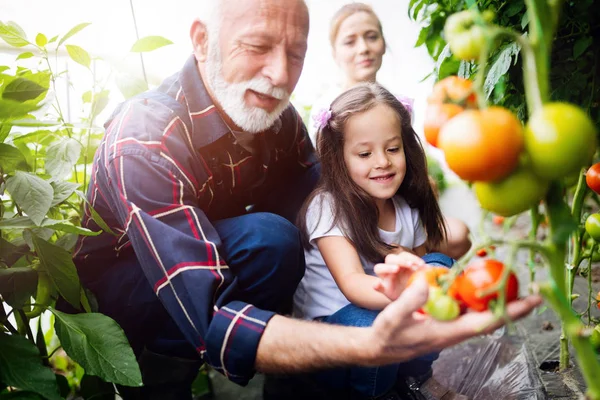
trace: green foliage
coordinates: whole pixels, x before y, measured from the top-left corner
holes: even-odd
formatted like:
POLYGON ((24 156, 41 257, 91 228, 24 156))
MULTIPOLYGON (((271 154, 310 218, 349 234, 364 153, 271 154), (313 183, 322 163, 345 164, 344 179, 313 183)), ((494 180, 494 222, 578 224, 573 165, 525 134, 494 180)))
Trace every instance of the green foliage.
MULTIPOLYGON (((560 100, 581 105, 591 116, 596 123, 600 123, 600 22, 600 8, 593 0, 565 1, 552 49, 550 83, 552 100, 560 100)), ((469 78, 475 75, 478 67, 475 63, 457 60, 447 47, 442 33, 445 22, 449 15, 455 12, 473 7, 483 10, 490 10, 496 13, 495 23, 524 33, 530 23, 524 0, 410 0, 409 16, 423 25, 415 46, 425 46, 431 56, 436 62, 436 69, 434 73, 439 80, 451 74, 469 78)), ((502 42, 497 44, 496 50, 492 52, 485 84, 485 93, 492 103, 512 109, 523 121, 527 114, 521 63, 518 56, 520 49, 514 42, 502 42)))
MULTIPOLYGON (((85 398, 101 398, 114 393, 111 382, 129 386, 142 385, 141 374, 133 352, 121 328, 111 318, 91 311, 97 308, 94 298, 89 300, 81 284, 71 255, 78 235, 91 236, 101 234, 80 226, 84 203, 100 227, 108 233, 115 234, 89 205, 83 194, 89 183, 92 159, 104 131, 96 120, 114 95, 105 89, 110 82, 99 81, 92 67, 92 60, 98 60, 81 47, 67 41, 91 24, 81 22, 62 36, 49 37, 39 32, 31 41, 20 26, 13 22, 0 22, 0 38, 10 46, 25 49, 16 57, 15 64, 0 67, 0 399, 59 399, 85 393, 85 398), (58 99, 48 94, 57 92, 57 82, 66 76, 65 71, 54 69, 55 59, 65 54, 88 71, 89 85, 82 91, 83 115, 78 120, 68 120, 58 99), (52 306, 59 295, 84 314, 70 315, 54 310, 52 306), (41 319, 31 320, 47 309, 44 320, 56 321, 46 332, 42 331, 41 319)), ((144 79, 117 71, 112 76, 127 76, 129 81, 118 85, 126 99, 149 88, 144 79)), ((154 36, 139 40, 134 46, 136 52, 152 51, 172 42, 160 37, 154 36)))

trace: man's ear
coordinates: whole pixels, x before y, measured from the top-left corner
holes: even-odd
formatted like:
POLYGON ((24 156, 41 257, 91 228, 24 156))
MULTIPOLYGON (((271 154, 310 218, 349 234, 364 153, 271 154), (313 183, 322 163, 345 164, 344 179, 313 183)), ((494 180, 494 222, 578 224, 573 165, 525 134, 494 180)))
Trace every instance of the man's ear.
POLYGON ((197 61, 199 62, 203 62, 206 60, 208 51, 208 31, 205 23, 199 20, 195 20, 192 25, 190 29, 190 36, 193 46, 193 51, 197 61))

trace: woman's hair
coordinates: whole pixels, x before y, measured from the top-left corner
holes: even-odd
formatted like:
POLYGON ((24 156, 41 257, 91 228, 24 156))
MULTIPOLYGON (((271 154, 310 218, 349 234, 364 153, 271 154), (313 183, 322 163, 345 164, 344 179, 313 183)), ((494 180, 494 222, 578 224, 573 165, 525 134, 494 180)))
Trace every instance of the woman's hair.
POLYGON ((309 235, 306 218, 309 205, 315 197, 327 193, 331 195, 333 218, 332 227, 339 224, 343 225, 347 230, 346 234, 361 255, 372 262, 379 262, 394 248, 381 240, 378 229, 379 212, 374 199, 351 179, 344 158, 344 131, 350 118, 380 105, 388 106, 396 113, 401 127, 401 135, 406 161, 406 174, 396 194, 405 199, 409 206, 417 209, 428 238, 428 245, 434 247, 446 237, 446 230, 437 199, 428 178, 426 157, 420 141, 411 124, 410 114, 395 96, 377 83, 361 83, 337 97, 330 106, 331 118, 318 130, 317 139, 321 164, 321 176, 317 187, 305 202, 299 214, 298 224, 300 229, 304 246, 309 248, 309 235))
POLYGON ((383 39, 385 45, 385 40, 383 33, 382 26, 380 20, 373 10, 371 6, 363 3, 351 3, 345 5, 338 10, 334 15, 331 20, 330 25, 330 33, 329 37, 332 48, 335 48, 335 43, 340 27, 344 20, 345 20, 352 15, 359 12, 363 12, 367 13, 371 15, 377 20, 378 24, 379 31, 383 39))

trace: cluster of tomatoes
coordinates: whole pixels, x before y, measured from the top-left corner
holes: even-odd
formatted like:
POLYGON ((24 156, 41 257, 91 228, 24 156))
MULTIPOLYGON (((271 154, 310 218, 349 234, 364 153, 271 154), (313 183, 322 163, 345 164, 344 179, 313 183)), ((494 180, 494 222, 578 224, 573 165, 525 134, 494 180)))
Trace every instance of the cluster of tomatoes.
POLYGON ((449 168, 462 179, 473 183, 473 188, 482 208, 502 216, 516 215, 536 204, 544 197, 552 180, 565 180, 577 175, 582 167, 590 163, 597 147, 596 128, 590 119, 579 107, 565 103, 548 103, 535 112, 524 127, 516 116, 507 109, 495 106, 479 110, 477 99, 471 81, 455 76, 450 76, 438 82, 429 97, 425 120, 424 131, 427 142, 443 151, 449 168))
POLYGON ((504 289, 504 301, 509 302, 515 300, 518 295, 518 281, 516 275, 511 271, 506 270, 506 266, 502 262, 492 259, 479 259, 471 264, 454 279, 449 286, 447 292, 442 289, 443 281, 451 277, 450 270, 444 267, 426 266, 414 272, 408 282, 409 286, 417 279, 424 278, 429 285, 430 291, 428 300, 421 312, 430 315, 437 320, 451 320, 470 309, 477 311, 486 311, 492 303, 498 299, 499 291, 492 291, 502 280, 507 273, 504 289))

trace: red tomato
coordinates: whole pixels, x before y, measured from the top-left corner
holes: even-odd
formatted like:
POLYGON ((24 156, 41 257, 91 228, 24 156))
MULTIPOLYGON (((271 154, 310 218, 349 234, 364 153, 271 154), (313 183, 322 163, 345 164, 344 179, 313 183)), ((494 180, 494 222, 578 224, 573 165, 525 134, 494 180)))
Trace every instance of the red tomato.
POLYGON ((462 112, 464 108, 456 104, 428 104, 426 111, 424 125, 424 134, 427 141, 432 146, 437 147, 438 137, 441 128, 452 118, 462 112))
POLYGON ((586 173, 586 182, 589 188, 600 195, 600 163, 596 163, 589 168, 586 173))
MULTIPOLYGON (((501 278, 505 267, 503 263, 499 261, 491 259, 482 259, 476 261, 468 266, 461 275, 457 277, 456 282, 457 290, 461 300, 470 308, 476 311, 482 311, 487 310, 490 302, 498 297, 498 293, 492 293, 483 297, 481 296, 481 292, 487 290, 498 282, 501 278)), ((505 288, 505 293, 506 303, 516 299, 518 295, 518 281, 515 274, 510 272, 505 288)))
POLYGON ((504 221, 505 217, 498 215, 494 215, 492 219, 493 223, 496 225, 502 225, 504 221))
POLYGON ((476 255, 480 257, 484 257, 487 256, 487 250, 484 248, 477 250, 476 255))

